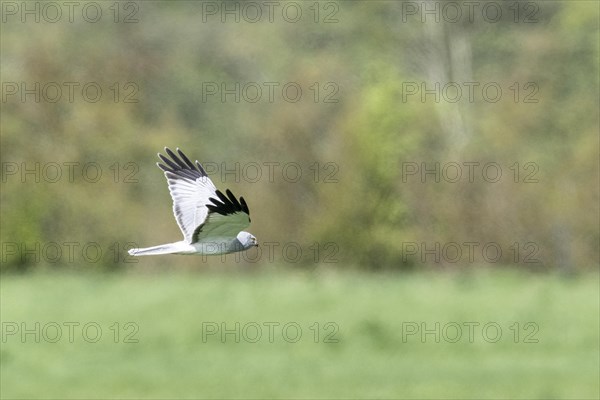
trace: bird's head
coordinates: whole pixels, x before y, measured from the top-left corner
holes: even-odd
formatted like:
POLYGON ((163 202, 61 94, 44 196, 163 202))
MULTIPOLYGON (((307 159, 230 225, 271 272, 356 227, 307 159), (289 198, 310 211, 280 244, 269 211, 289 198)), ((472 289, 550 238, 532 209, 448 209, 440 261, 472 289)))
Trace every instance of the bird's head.
POLYGON ((237 235, 237 238, 244 248, 244 249, 248 249, 252 247, 258 246, 258 242, 255 236, 247 232, 243 231, 237 235))

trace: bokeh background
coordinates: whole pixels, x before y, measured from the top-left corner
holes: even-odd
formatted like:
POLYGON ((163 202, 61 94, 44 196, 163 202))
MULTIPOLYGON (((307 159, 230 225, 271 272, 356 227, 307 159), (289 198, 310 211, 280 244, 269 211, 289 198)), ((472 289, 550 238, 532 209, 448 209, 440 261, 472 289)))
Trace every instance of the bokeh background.
POLYGON ((2 398, 225 398, 290 397, 482 398, 598 398, 599 394, 599 96, 598 3, 586 1, 394 2, 390 1, 252 2, 222 1, 22 2, 2 1, 1 50, 2 111, 1 116, 1 392, 2 398), (163 147, 179 148, 205 165, 217 187, 244 196, 251 208, 251 231, 263 245, 245 254, 214 258, 169 256, 132 259, 125 250, 180 240, 165 179, 154 163, 163 147), (302 328, 301 340, 294 342, 279 329, 290 322, 302 328), (83 328, 87 323, 103 332, 95 343, 83 328), (262 337, 254 343, 248 330, 261 327, 262 337), (273 342, 267 339, 270 322, 278 323, 273 342), (497 342, 490 337, 496 326, 502 329, 497 342), (472 341, 467 324, 477 323, 472 341), (70 341, 69 323, 77 323, 70 341))

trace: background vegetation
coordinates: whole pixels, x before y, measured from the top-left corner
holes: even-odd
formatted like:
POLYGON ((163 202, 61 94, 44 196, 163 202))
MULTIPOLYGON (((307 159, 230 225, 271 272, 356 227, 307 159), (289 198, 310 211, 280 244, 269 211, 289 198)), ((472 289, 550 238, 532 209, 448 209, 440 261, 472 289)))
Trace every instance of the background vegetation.
POLYGON ((79 2, 70 21, 68 6, 62 2, 2 2, 1 33, 0 305, 2 328, 0 359, 1 398, 299 398, 598 398, 599 275, 599 10, 596 1, 479 1, 471 17, 465 2, 348 1, 280 2, 270 18, 266 2, 200 1, 79 2), (126 249, 180 240, 165 179, 154 163, 164 147, 179 147, 206 166, 218 188, 228 188, 247 199, 260 249, 224 257, 128 257, 126 249), (296 322, 305 332, 299 343, 203 340, 204 322, 219 323, 296 322), (497 323, 504 331, 500 341, 460 341, 402 340, 404 324, 497 323), (22 327, 98 323, 104 334, 98 343, 63 337, 56 343, 22 334, 22 327), (337 344, 312 341, 312 323, 337 325, 337 344), (536 326, 538 342, 513 341, 513 324, 536 326), (138 343, 111 340, 115 322, 123 335, 126 323, 136 324, 138 343), (303 97, 292 101, 298 86, 303 97), (303 14, 293 23, 296 8, 303 14), (94 101, 96 86, 103 94, 94 101))
MULTIPOLYGON (((78 82, 72 104, 65 85, 61 100, 54 102, 5 94, 2 118, 2 161, 19 165, 18 173, 2 176, 2 243, 97 242, 107 254, 109 245, 133 241, 143 246, 175 240, 180 234, 169 211, 169 196, 154 155, 165 146, 182 148, 192 157, 219 167, 212 179, 248 199, 254 220, 251 230, 263 243, 284 238, 306 246, 336 242, 338 262, 368 270, 473 264, 465 257, 454 264, 405 254, 401 243, 497 243, 504 251, 497 264, 516 263, 511 244, 535 243, 537 263, 524 263, 522 253, 516 264, 541 269, 590 269, 598 262, 598 10, 594 2, 501 3, 502 18, 493 23, 486 20, 483 1, 470 22, 467 11, 456 24, 451 13, 439 2, 439 23, 426 14, 409 15, 406 2, 321 2, 316 24, 314 6, 302 3, 303 16, 297 23, 286 22, 280 9, 269 23, 266 10, 261 21, 251 24, 252 12, 236 2, 171 2, 120 3, 119 15, 105 3, 103 17, 96 23, 86 22, 79 13, 70 24, 65 14, 60 22, 21 23, 19 16, 8 15, 2 29, 2 81, 31 87, 35 84, 78 82), (463 93, 457 102, 451 86, 439 99, 406 95, 407 84, 444 85, 456 81, 463 93), (262 87, 262 96, 253 104, 254 85, 236 102, 234 96, 206 95, 207 85, 225 83, 229 89, 250 83, 262 87), (430 170, 438 162, 438 177, 402 174, 405 167, 424 164, 430 170), (80 89, 94 81, 104 90, 99 102, 85 101, 80 89), (96 161, 104 173, 96 183, 82 179, 83 166, 96 161), (281 90, 289 81, 300 86, 304 96, 297 102, 286 101, 281 90), (62 165, 62 178, 53 183, 44 178, 43 168, 53 162, 62 165), (482 86, 492 83, 503 90, 497 102, 485 100, 482 86), (33 182, 35 176, 19 174, 39 162, 41 182, 33 182), (486 163, 498 163, 503 176, 494 184, 495 168, 482 175, 486 163), (289 163, 298 163, 304 176, 294 183, 295 169, 282 170, 289 163), (78 162, 73 183, 67 180, 68 162, 78 162), (239 24, 233 15, 220 16, 225 7, 240 9, 239 24), (269 102, 266 82, 276 82, 274 102, 269 102), (470 183, 466 163, 480 162, 470 183), (271 183, 265 163, 279 163, 271 183), (255 181, 251 163, 260 164, 262 176, 255 181), (454 163, 462 167, 462 176, 453 183, 454 163), (467 82, 476 82, 472 103, 468 95, 467 82), (223 175, 224 169, 233 169, 239 161, 240 173, 223 175), (207 12, 206 4, 219 7, 215 16, 207 12), (123 23, 127 16, 139 22, 123 23)), ((18 254, 6 258, 2 269, 23 269, 44 263, 18 254)), ((124 265, 107 256, 101 264, 119 268, 124 265)), ((145 264, 160 265, 159 258, 143 260, 145 264)), ((184 265, 197 267, 197 260, 181 260, 184 265)))

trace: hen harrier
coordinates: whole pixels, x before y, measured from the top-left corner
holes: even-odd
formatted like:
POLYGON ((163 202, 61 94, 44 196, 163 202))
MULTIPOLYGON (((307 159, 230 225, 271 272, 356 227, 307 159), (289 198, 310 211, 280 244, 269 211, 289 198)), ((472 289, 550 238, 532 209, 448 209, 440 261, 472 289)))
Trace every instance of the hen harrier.
POLYGON ((167 179, 170 193, 173 200, 173 209, 176 220, 184 236, 184 240, 177 242, 145 248, 134 248, 129 250, 129 254, 135 256, 169 254, 185 254, 214 255, 231 253, 245 250, 258 245, 257 240, 253 235, 242 230, 250 225, 249 209, 243 197, 237 199, 228 188, 225 195, 215 187, 202 166, 197 160, 195 166, 182 151, 178 148, 179 157, 168 148, 164 149, 171 159, 159 153, 159 157, 166 165, 157 162, 158 167, 162 169, 167 179))

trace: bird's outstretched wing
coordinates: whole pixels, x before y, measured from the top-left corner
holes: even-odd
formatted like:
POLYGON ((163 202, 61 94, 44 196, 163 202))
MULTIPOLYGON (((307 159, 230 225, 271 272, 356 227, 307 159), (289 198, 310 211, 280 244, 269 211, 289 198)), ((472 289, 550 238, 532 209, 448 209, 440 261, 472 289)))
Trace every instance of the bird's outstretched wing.
POLYGON ((228 198, 218 191, 202 166, 197 160, 194 165, 181 150, 177 148, 178 155, 166 147, 165 151, 170 158, 158 153, 159 158, 167 165, 156 163, 164 172, 167 179, 170 193, 173 200, 173 210, 178 224, 184 236, 185 242, 194 243, 204 239, 208 241, 216 237, 234 237, 250 223, 248 206, 241 196, 239 202, 230 191, 226 191, 228 198))
POLYGON ((194 230, 206 220, 209 211, 206 205, 209 201, 210 197, 215 196, 216 188, 204 169, 197 160, 195 166, 180 149, 177 149, 178 156, 168 148, 165 147, 165 151, 171 159, 159 153, 158 156, 166 165, 157 162, 158 167, 162 169, 167 179, 170 193, 173 200, 173 211, 177 222, 184 236, 185 241, 190 243, 194 230))

